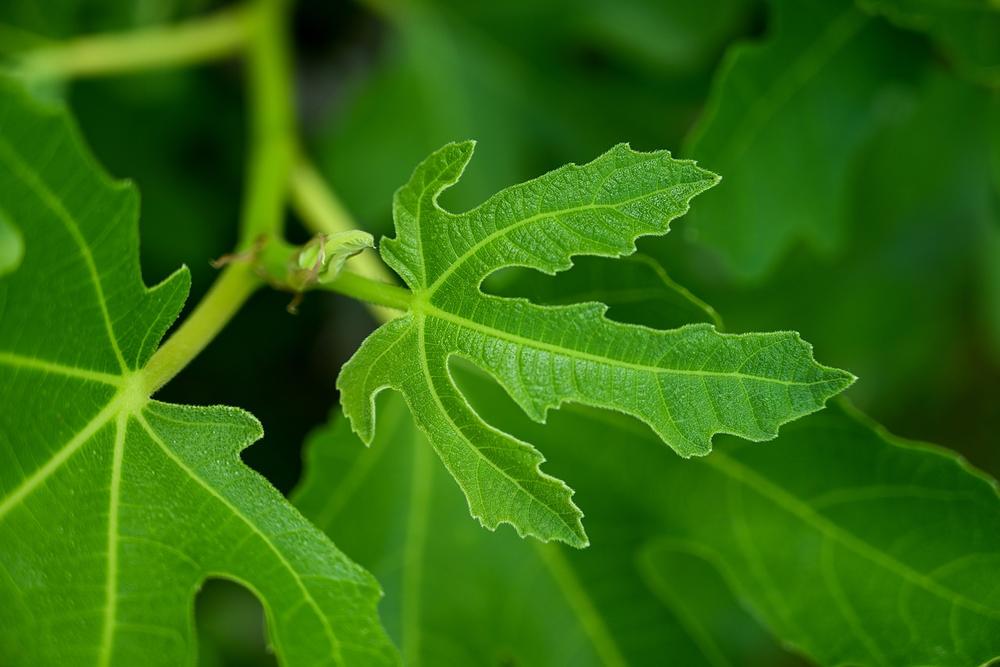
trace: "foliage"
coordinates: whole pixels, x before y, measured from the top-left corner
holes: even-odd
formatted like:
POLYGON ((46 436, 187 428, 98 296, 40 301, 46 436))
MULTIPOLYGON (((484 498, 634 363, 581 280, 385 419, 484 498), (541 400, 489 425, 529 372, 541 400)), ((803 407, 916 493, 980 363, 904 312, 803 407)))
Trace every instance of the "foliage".
POLYGON ((721 65, 706 110, 689 137, 686 152, 728 175, 715 197, 710 194, 692 217, 698 233, 708 244, 722 253, 732 270, 749 277, 760 277, 797 241, 803 240, 829 255, 843 243, 847 214, 844 193, 849 185, 851 161, 878 121, 877 94, 887 78, 901 76, 900 59, 883 57, 889 52, 907 53, 910 45, 878 24, 848 2, 810 2, 776 0, 772 4, 773 15, 766 41, 733 46, 721 65), (814 157, 804 162, 793 146, 805 143, 805 153, 814 157), (828 203, 817 211, 816 201, 828 203))
POLYGON ((0 654, 8 664, 181 664, 192 659, 191 597, 206 576, 223 576, 252 587, 267 610, 272 640, 287 664, 392 664, 394 652, 381 630, 375 607, 380 591, 373 577, 347 559, 261 478, 240 463, 239 451, 263 435, 260 424, 248 413, 231 408, 179 406, 150 400, 143 371, 162 335, 181 309, 190 281, 184 268, 150 290, 142 284, 137 258, 137 195, 134 187, 110 182, 85 153, 64 115, 43 111, 7 83, 0 94, 0 113, 6 130, 0 140, 0 184, 5 218, 23 221, 25 251, 22 266, 0 284, 4 326, 0 329, 2 498, 0 505, 0 563, 5 574, 0 589, 0 654), (39 291, 58 274, 58 286, 39 299, 39 291))
POLYGON ((973 79, 994 86, 1000 81, 1000 45, 996 38, 1000 28, 1000 12, 987 0, 982 0, 961 4, 945 4, 920 0, 859 0, 859 4, 868 11, 884 15, 901 26, 928 32, 938 41, 963 73, 973 79))
POLYGON ((1000 108, 996 92, 998 11, 986 0, 957 5, 907 0, 653 2, 649 0, 417 1, 149 0, 143 3, 10 0, 0 8, 0 664, 594 664, 791 665, 988 664, 1000 655, 998 486, 956 453, 891 435, 855 406, 909 437, 940 441, 995 474, 1000 381, 1000 108), (135 179, 144 196, 139 220, 137 187, 111 181, 104 171, 135 179))
POLYGON ((896 439, 842 404, 788 427, 768 446, 742 445, 728 437, 706 458, 686 463, 660 450, 656 436, 617 415, 576 407, 555 413, 544 430, 517 420, 516 408, 479 376, 470 375, 462 387, 478 398, 477 407, 530 435, 558 469, 577 482, 577 494, 595 508, 586 516, 592 545, 583 552, 478 534, 467 526, 460 500, 424 452, 427 444, 395 397, 381 406, 386 424, 368 453, 346 445, 355 439, 342 418, 310 442, 310 473, 295 499, 300 509, 375 573, 388 589, 387 624, 411 664, 483 663, 498 653, 523 664, 653 664, 668 653, 687 665, 775 664, 778 652, 755 619, 785 643, 822 664, 985 664, 997 654, 1000 619, 994 573, 999 563, 997 486, 942 449, 896 439), (475 583, 476 597, 448 585, 456 576, 475 583), (588 452, 577 444, 588 439, 616 445, 588 452), (523 598, 533 602, 515 615, 507 610, 523 598), (727 586, 749 607, 745 613, 731 600, 727 586))
MULTIPOLYGON (((483 373, 466 364, 456 373, 462 391, 485 417, 531 439, 577 487, 577 494, 591 507, 587 519, 592 545, 580 551, 480 534, 467 526, 460 500, 426 454, 427 443, 396 396, 381 402, 382 422, 369 453, 343 444, 356 439, 340 414, 309 440, 307 476, 293 498, 303 512, 372 570, 402 604, 388 605, 386 623, 410 664, 481 663, 500 653, 525 664, 652 664, 667 652, 686 665, 778 663, 781 653, 754 618, 790 646, 823 664, 983 664, 997 653, 1000 618, 993 575, 1000 558, 998 485, 944 449, 896 438, 843 402, 786 427, 773 443, 752 446, 727 436, 704 458, 685 462, 663 450, 655 433, 618 414, 574 405, 554 413, 544 427, 533 422, 483 373), (476 583, 476 599, 446 585, 456 574, 476 583), (527 619, 504 612, 514 599, 531 598, 527 619), (727 585, 749 608, 743 612, 730 600, 727 585), (612 443, 596 450, 579 445, 586 442, 612 443)), ((641 273, 605 275, 601 286, 611 302, 627 299, 650 281, 641 273)), ((576 268, 550 288, 550 296, 579 294, 576 268)), ((663 326, 713 316, 691 306, 663 326)), ((528 275, 506 288, 513 293, 532 284, 528 275)), ((662 318, 665 309, 626 310, 662 318)), ((684 295, 674 289, 663 301, 682 302, 684 295)))
POLYGON ((458 181, 473 152, 472 143, 450 144, 424 160, 394 200, 397 237, 381 242, 382 256, 413 290, 408 314, 377 329, 345 366, 338 382, 346 414, 364 440, 370 440, 374 430, 374 395, 387 386, 401 391, 437 452, 465 492, 473 514, 489 529, 508 521, 521 533, 585 547, 586 541, 567 487, 537 470, 542 458, 530 447, 488 426, 470 409, 448 373, 449 358, 457 355, 489 370, 532 418, 543 422, 547 411, 567 401, 613 408, 647 422, 682 457, 708 453, 711 436, 722 431, 758 440, 774 437, 779 424, 815 410, 852 382, 851 375, 815 364, 808 348, 794 333, 728 336, 702 324, 661 332, 610 322, 602 316, 607 307, 595 302, 562 306, 538 306, 526 300, 489 297, 476 288, 493 271, 515 265, 552 273, 569 268, 572 254, 617 255, 631 253, 636 236, 666 232, 670 219, 684 212, 690 198, 715 183, 714 175, 662 153, 641 154, 620 145, 585 166, 569 166, 501 192, 466 214, 448 214, 435 203, 445 188, 458 181))

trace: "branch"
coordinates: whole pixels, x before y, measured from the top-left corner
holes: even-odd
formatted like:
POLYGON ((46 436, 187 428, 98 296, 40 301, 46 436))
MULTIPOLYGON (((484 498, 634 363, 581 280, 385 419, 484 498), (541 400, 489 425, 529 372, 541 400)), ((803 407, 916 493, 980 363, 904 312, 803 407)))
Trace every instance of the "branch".
POLYGON ((224 10, 210 16, 168 26, 157 26, 124 33, 102 34, 82 37, 25 52, 19 59, 19 68, 22 74, 32 79, 73 79, 184 66, 229 56, 242 50, 251 37, 251 14, 244 8, 224 10))
POLYGON ((244 195, 239 250, 248 250, 262 239, 281 238, 285 202, 296 143, 291 62, 286 32, 286 0, 258 0, 253 7, 254 38, 248 53, 248 80, 251 112, 250 155, 244 195))
MULTIPOLYGON (((359 228, 336 194, 312 165, 301 158, 293 169, 290 182, 290 195, 292 206, 312 232, 330 235, 359 228)), ((355 277, 362 277, 388 288, 409 294, 408 290, 395 286, 395 277, 380 260, 376 252, 366 251, 349 260, 349 265, 355 277)), ((373 316, 382 323, 399 316, 392 308, 407 309, 409 302, 408 296, 404 299, 399 295, 390 303, 346 291, 345 286, 355 279, 346 277, 346 282, 337 281, 333 284, 321 287, 366 301, 373 316)), ((365 291, 369 295, 373 292, 365 291)))

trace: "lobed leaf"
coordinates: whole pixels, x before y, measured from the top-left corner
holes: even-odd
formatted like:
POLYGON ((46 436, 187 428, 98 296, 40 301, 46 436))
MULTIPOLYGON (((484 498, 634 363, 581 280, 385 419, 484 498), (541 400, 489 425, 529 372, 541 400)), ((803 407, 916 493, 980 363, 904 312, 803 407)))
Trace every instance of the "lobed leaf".
POLYGON ((240 451, 263 435, 260 424, 250 414, 233 408, 176 406, 148 399, 141 371, 184 303, 190 279, 184 268, 151 289, 142 284, 138 259, 137 192, 131 185, 111 183, 82 146, 65 113, 41 110, 10 83, 0 83, 0 219, 16 220, 25 240, 20 268, 0 279, 0 542, 0 663, 7 665, 178 665, 194 663, 193 596, 207 577, 229 578, 249 588, 262 600, 277 655, 287 665, 393 664, 398 659, 378 620, 379 587, 371 575, 345 557, 262 478, 240 462, 240 451))
POLYGON ((648 423, 667 444, 684 457, 708 453, 714 433, 730 433, 754 440, 773 438, 780 424, 813 411, 852 382, 850 374, 816 364, 809 346, 793 333, 726 335, 700 323, 665 332, 606 320, 606 307, 595 302, 551 307, 482 293, 480 283, 498 269, 517 265, 552 273, 570 268, 572 255, 584 254, 614 257, 632 253, 637 236, 667 233, 670 220, 686 212, 690 198, 717 183, 717 177, 688 161, 673 160, 667 152, 639 153, 621 144, 585 166, 569 165, 531 181, 503 190, 473 210, 456 216, 436 204, 441 192, 458 181, 473 152, 473 142, 449 144, 423 162, 393 200, 397 237, 381 242, 382 256, 414 293, 410 312, 372 333, 343 369, 337 383, 345 413, 365 442, 372 440, 375 424, 375 395, 388 386, 401 392, 437 453, 465 492, 473 515, 491 529, 506 521, 523 534, 585 546, 579 511, 570 500, 571 491, 562 483, 540 472, 541 455, 530 446, 490 426, 471 409, 451 376, 449 361, 454 356, 466 359, 494 375, 531 418, 543 422, 548 410, 568 401, 616 409, 648 423))

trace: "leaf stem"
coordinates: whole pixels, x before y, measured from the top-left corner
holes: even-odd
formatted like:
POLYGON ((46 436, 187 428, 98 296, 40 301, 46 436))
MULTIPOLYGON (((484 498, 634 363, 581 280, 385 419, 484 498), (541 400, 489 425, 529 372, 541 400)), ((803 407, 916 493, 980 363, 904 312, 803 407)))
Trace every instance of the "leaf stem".
POLYGON ((263 282, 254 272, 250 263, 236 262, 227 266, 202 300, 180 326, 156 352, 142 371, 146 390, 150 396, 173 378, 207 346, 263 282))
MULTIPOLYGON (((96 35, 29 52, 20 61, 26 75, 38 78, 72 78, 184 65, 245 50, 251 121, 249 155, 237 253, 252 253, 255 261, 236 261, 225 268, 203 299, 152 357, 141 373, 142 385, 150 396, 172 379, 206 347, 264 281, 257 272, 257 259, 286 244, 283 239, 284 208, 288 197, 310 227, 326 233, 355 229, 352 218, 315 170, 305 162, 296 164, 297 149, 291 56, 286 29, 288 0, 256 0, 246 8, 223 11, 207 18, 171 26, 144 29, 124 34, 96 35)), ((410 291, 394 285, 391 273, 372 253, 353 261, 359 273, 344 272, 324 288, 373 304, 372 311, 379 320, 386 321, 409 308, 412 298, 410 291)))
POLYGON ((290 190, 291 203, 302 218, 304 223, 313 231, 319 233, 333 234, 358 227, 351 215, 331 187, 327 185, 323 178, 312 164, 302 157, 296 162, 291 175, 290 190))
MULTIPOLYGON (((360 228, 339 198, 311 163, 301 157, 293 168, 290 181, 290 198, 292 206, 310 230, 317 233, 332 234, 360 228)), ((407 293, 406 304, 410 302, 409 291, 395 286, 396 281, 392 273, 380 260, 376 252, 366 251, 349 260, 349 267, 359 276, 380 283, 379 290, 388 287, 407 293)), ((399 313, 379 305, 377 300, 368 300, 370 311, 378 321, 385 322, 395 318, 399 313)), ((403 303, 400 295, 396 293, 393 303, 403 303)), ((341 291, 333 286, 326 286, 335 291, 341 291)), ((385 303, 392 309, 398 306, 385 303)))
MULTIPOLYGON (((392 309, 405 311, 410 309, 412 301, 412 294, 408 289, 365 277, 357 273, 345 270, 334 281, 320 285, 320 288, 336 292, 367 303, 392 309)), ((397 314, 392 313, 390 319, 397 314)))
POLYGON ((263 238, 281 238, 289 177, 295 153, 295 128, 291 60, 286 32, 287 0, 257 0, 253 6, 254 37, 248 52, 248 82, 251 108, 250 151, 241 225, 240 250, 246 250, 263 238))
POLYGON ((43 79, 71 79, 182 66, 224 57, 239 52, 250 38, 251 28, 250 16, 245 8, 224 10, 207 17, 167 26, 157 26, 123 33, 86 36, 30 51, 21 56, 19 66, 27 77, 43 79))
MULTIPOLYGON (((292 170, 290 185, 290 197, 292 205, 303 221, 310 230, 317 233, 332 234, 360 228, 332 189, 325 181, 312 164, 301 158, 292 170)), ((391 273, 374 253, 364 252, 351 260, 352 269, 357 273, 368 278, 388 283, 396 282, 391 273)))

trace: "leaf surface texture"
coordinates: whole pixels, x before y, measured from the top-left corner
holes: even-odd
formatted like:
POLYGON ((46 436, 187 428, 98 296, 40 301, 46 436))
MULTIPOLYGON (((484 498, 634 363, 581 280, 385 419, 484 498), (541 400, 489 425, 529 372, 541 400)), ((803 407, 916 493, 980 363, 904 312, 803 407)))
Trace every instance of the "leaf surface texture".
POLYGON ((63 112, 44 110, 6 82, 0 91, 0 217, 17 225, 25 240, 20 268, 0 280, 0 542, 0 663, 7 665, 193 665, 196 656, 192 618, 194 593, 208 576, 232 579, 253 591, 265 607, 273 646, 286 665, 394 664, 397 656, 380 626, 376 606, 381 591, 371 575, 345 557, 264 479, 241 464, 240 451, 263 435, 260 424, 250 414, 233 408, 180 406, 147 399, 140 372, 182 307, 190 281, 184 268, 150 290, 142 282, 138 260, 137 193, 131 185, 110 182, 85 150, 63 112))
POLYGON ((410 312, 373 332, 343 369, 338 380, 343 408, 363 440, 370 441, 375 427, 374 396, 388 386, 401 392, 441 459, 465 492, 472 514, 490 529, 505 521, 522 533, 582 546, 587 543, 568 486, 538 470, 543 457, 532 447, 487 424, 472 410, 451 377, 450 358, 464 358, 494 376, 532 419, 544 421, 547 411, 567 401, 616 409, 644 421, 682 457, 708 453, 713 434, 724 432, 755 440, 773 439, 780 424, 821 408, 826 400, 852 383, 850 374, 816 364, 809 346, 793 333, 726 335, 703 323, 666 331, 613 322, 604 317, 606 306, 597 302, 543 306, 522 298, 505 298, 483 293, 479 284, 497 270, 517 265, 551 274, 570 268, 572 255, 620 256, 634 253, 636 237, 667 233, 670 220, 686 212, 689 200, 715 183, 718 178, 689 161, 674 160, 667 152, 639 153, 621 144, 584 166, 570 165, 502 191, 471 211, 456 216, 437 205, 439 193, 458 181, 473 152, 473 142, 449 144, 421 163, 393 201, 397 235, 380 243, 382 256, 413 291, 410 312))

